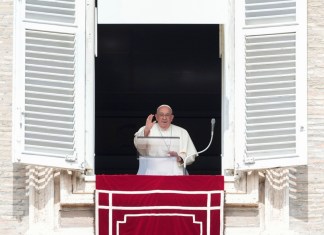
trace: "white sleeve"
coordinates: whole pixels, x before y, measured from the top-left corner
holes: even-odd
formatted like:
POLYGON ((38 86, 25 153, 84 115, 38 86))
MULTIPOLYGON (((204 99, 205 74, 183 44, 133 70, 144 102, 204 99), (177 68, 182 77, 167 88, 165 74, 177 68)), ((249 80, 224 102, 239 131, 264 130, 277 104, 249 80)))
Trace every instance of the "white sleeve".
POLYGON ((146 149, 147 143, 142 140, 136 137, 144 137, 144 129, 145 127, 144 126, 142 127, 135 133, 134 138, 134 145, 137 150, 138 151, 140 155, 145 155, 145 152, 142 150, 146 149))
POLYGON ((190 137, 190 136, 186 130, 183 130, 181 134, 181 139, 179 155, 185 162, 186 160, 186 165, 188 165, 192 164, 195 160, 195 158, 198 154, 196 149, 190 137))

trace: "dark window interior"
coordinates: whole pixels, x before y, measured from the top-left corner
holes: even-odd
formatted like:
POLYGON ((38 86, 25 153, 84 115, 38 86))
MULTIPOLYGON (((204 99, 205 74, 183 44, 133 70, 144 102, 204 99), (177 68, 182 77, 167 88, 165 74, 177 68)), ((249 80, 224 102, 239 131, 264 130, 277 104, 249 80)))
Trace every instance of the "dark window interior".
POLYGON ((198 151, 203 149, 209 144, 211 128, 211 117, 216 119, 214 139, 210 148, 199 156, 194 164, 188 166, 189 174, 221 174, 221 161, 220 157, 221 147, 221 61, 219 57, 219 34, 218 25, 105 25, 98 25, 98 55, 95 66, 96 73, 95 144, 95 168, 96 174, 136 174, 138 167, 137 153, 133 143, 134 134, 145 122, 147 115, 156 113, 156 107, 162 104, 169 104, 173 109, 175 117, 173 123, 187 129, 198 151))

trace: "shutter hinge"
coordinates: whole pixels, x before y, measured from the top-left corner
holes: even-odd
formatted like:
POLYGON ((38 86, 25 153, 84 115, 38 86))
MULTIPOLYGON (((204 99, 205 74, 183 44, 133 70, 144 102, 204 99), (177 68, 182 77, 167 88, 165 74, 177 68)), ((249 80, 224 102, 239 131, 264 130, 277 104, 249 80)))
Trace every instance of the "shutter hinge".
POLYGON ((255 162, 255 161, 254 157, 250 157, 249 155, 249 157, 245 155, 244 159, 244 163, 247 164, 254 164, 255 162))
POLYGON ((20 120, 19 121, 20 123, 19 124, 21 129, 23 126, 25 116, 25 112, 20 110, 19 108, 20 116, 20 120))
POLYGON ((68 162, 75 162, 77 159, 77 154, 72 154, 74 155, 66 155, 65 160, 68 162))

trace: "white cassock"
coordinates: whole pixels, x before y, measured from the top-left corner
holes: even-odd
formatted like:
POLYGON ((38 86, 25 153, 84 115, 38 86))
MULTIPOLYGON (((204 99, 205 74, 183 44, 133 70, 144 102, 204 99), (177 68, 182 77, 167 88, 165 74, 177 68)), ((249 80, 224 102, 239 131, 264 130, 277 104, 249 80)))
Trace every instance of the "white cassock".
POLYGON ((162 130, 156 122, 151 129, 148 138, 144 138, 144 130, 145 126, 141 127, 135 134, 134 141, 135 146, 140 155, 139 160, 139 164, 138 175, 184 175, 184 164, 179 163, 176 157, 170 157, 169 152, 174 151, 186 162, 186 166, 194 162, 195 158, 198 154, 196 149, 187 131, 183 128, 171 124, 167 130, 162 130))

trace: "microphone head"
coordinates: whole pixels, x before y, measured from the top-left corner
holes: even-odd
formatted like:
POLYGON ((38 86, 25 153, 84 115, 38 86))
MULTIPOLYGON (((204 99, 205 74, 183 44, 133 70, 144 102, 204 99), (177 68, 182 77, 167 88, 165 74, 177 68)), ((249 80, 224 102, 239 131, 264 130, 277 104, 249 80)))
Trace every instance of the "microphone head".
POLYGON ((212 118, 211 121, 211 134, 213 135, 215 124, 215 118, 212 118))

